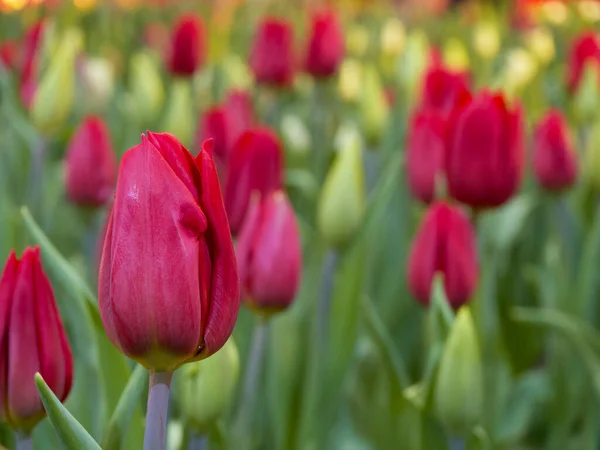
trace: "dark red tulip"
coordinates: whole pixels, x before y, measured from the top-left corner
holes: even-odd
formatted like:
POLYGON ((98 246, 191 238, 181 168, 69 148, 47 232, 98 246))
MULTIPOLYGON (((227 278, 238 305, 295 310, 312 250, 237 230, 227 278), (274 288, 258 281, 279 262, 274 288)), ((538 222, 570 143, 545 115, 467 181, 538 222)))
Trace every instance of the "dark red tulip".
POLYGON ((239 138, 234 147, 230 158, 224 196, 226 208, 232 233, 237 234, 240 230, 248 210, 252 193, 256 191, 261 195, 267 195, 274 191, 282 188, 283 182, 283 157, 282 148, 279 138, 268 128, 255 128, 247 131, 239 138))
POLYGON ((204 26, 200 18, 192 14, 180 17, 175 26, 172 34, 168 58, 168 68, 173 75, 186 77, 193 75, 196 71, 204 62, 206 50, 205 45, 204 26))
POLYGON ((539 183, 548 190, 561 190, 572 186, 576 181, 578 169, 577 154, 572 145, 566 120, 562 113, 558 110, 550 110, 542 119, 536 128, 533 153, 533 165, 534 173, 539 183))
POLYGON ((105 240, 99 275, 99 304, 102 320, 109 338, 123 353, 152 371, 163 372, 171 371, 184 363, 208 357, 222 347, 233 331, 239 307, 239 282, 234 251, 217 175, 211 154, 211 141, 206 142, 196 159, 170 134, 148 132, 148 136, 142 136, 142 142, 125 153, 121 162, 114 201, 105 240))
POLYGON ((199 149, 207 139, 213 139, 214 158, 220 174, 222 171, 221 167, 225 168, 229 159, 229 154, 232 146, 231 141, 232 137, 229 133, 229 127, 227 113, 223 106, 214 106, 205 111, 201 116, 196 139, 196 145, 199 149))
POLYGON ((421 110, 413 113, 408 132, 406 147, 407 162, 406 167, 409 188, 414 196, 427 204, 435 199, 436 191, 436 184, 444 174, 445 135, 446 131, 446 122, 440 114, 430 110, 421 110))
POLYGON ((83 206, 101 206, 109 199, 113 191, 116 177, 116 161, 109 131, 103 120, 99 117, 93 116, 88 116, 83 121, 70 141, 66 156, 66 191, 71 202, 83 206))
POLYGON ((0 46, 0 61, 1 63, 7 71, 17 70, 19 65, 19 49, 17 41, 4 41, 0 46))
POLYGON ((568 86, 571 91, 576 90, 583 78, 585 68, 591 64, 595 65, 600 72, 600 40, 595 32, 587 32, 577 37, 573 42, 571 46, 568 63, 568 86))
POLYGON ((484 91, 474 96, 465 93, 461 95, 450 116, 446 144, 446 170, 447 184, 450 195, 459 201, 476 208, 496 207, 510 199, 519 188, 522 176, 523 158, 522 113, 519 105, 509 110, 502 95, 484 91))
POLYGON ((14 251, 11 252, 0 278, 0 418, 16 430, 29 433, 33 428, 46 414, 34 382, 34 373, 39 372, 52 391, 63 402, 70 392, 73 374, 73 361, 71 352, 62 322, 58 312, 51 284, 43 270, 40 258, 39 248, 26 248, 19 261, 14 251))
POLYGON ((295 298, 300 281, 302 264, 300 235, 293 209, 283 191, 276 191, 264 197, 256 196, 252 198, 252 203, 238 239, 236 251, 240 277, 244 297, 247 305, 264 313, 276 312, 287 308, 295 298))
POLYGON ((240 137, 242 133, 252 126, 254 122, 254 116, 252 98, 248 92, 240 90, 231 90, 227 96, 224 104, 229 120, 229 126, 231 127, 232 145, 240 137))
POLYGON ((267 18, 260 25, 255 36, 251 52, 249 64, 257 82, 282 87, 290 85, 293 81, 295 60, 294 51, 294 39, 292 26, 286 21, 274 18, 267 18))
POLYGON ((469 91, 469 84, 468 75, 465 73, 451 71, 439 63, 433 63, 424 75, 422 88, 421 101, 421 108, 434 110, 442 114, 448 114, 456 101, 461 94, 469 91))
POLYGON ((41 47, 45 25, 44 21, 39 21, 29 29, 24 38, 22 51, 23 55, 22 66, 20 76, 20 83, 19 90, 21 100, 27 109, 31 107, 38 83, 38 75, 39 53, 41 47))
POLYGON ((475 290, 478 277, 478 264, 476 238, 472 225, 464 212, 458 207, 439 202, 430 205, 411 247, 408 265, 408 285, 411 292, 420 303, 427 306, 430 302, 432 283, 437 272, 443 274, 446 295, 451 306, 456 309, 467 302, 475 290))
POLYGON ((344 57, 345 51, 345 45, 343 32, 335 12, 331 10, 325 10, 314 13, 311 18, 311 25, 308 45, 306 53, 305 66, 306 71, 315 77, 330 77, 336 73, 344 57))

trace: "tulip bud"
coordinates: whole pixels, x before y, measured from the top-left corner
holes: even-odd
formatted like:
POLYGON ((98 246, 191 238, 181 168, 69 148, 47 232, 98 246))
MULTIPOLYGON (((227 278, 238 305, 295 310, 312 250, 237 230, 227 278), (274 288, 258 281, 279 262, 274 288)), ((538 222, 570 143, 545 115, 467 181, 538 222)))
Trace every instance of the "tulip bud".
POLYGON ((207 360, 187 364, 176 372, 175 397, 179 407, 181 415, 189 427, 199 434, 206 434, 214 427, 216 422, 226 411, 233 401, 239 377, 239 353, 233 338, 230 338, 219 352, 207 360))
POLYGON ((535 58, 542 64, 548 64, 554 59, 555 53, 555 48, 554 39, 550 31, 544 28, 536 28, 528 32, 525 36, 527 47, 535 58))
POLYGON ((38 67, 43 38, 47 37, 45 21, 39 21, 29 28, 23 40, 21 51, 22 55, 21 67, 19 92, 21 100, 27 109, 30 110, 33 102, 38 82, 38 67))
POLYGON ((478 338, 469 308, 463 307, 458 311, 445 345, 439 366, 435 391, 435 403, 437 414, 446 427, 452 432, 460 434, 467 434, 471 432, 473 427, 480 422, 483 409, 483 373, 478 338))
POLYGON ((173 135, 148 132, 148 137, 142 135, 142 143, 128 150, 121 161, 114 202, 105 239, 99 274, 99 302, 100 314, 108 336, 114 345, 127 356, 137 361, 151 371, 168 372, 187 362, 206 358, 220 349, 231 335, 236 321, 239 305, 239 284, 234 251, 217 175, 211 155, 211 142, 207 141, 196 159, 173 135))
POLYGON ((500 36, 498 28, 494 23, 484 22, 476 27, 473 33, 473 45, 476 52, 482 58, 489 60, 493 59, 498 53, 500 49, 500 36))
POLYGON ((353 24, 349 26, 347 33, 346 46, 349 54, 353 56, 359 57, 364 55, 367 50, 369 46, 369 31, 364 26, 357 24, 353 24))
POLYGON ((447 297, 451 306, 456 309, 467 302, 476 288, 478 273, 477 250, 475 232, 466 214, 460 209, 441 202, 436 202, 430 206, 425 216, 411 247, 408 265, 408 283, 410 291, 419 302, 428 307, 430 301, 432 284, 436 273, 441 272, 444 276, 444 284, 447 297))
POLYGON ((574 149, 565 118, 559 110, 550 110, 536 127, 533 154, 534 161, 533 163, 534 173, 538 181, 544 188, 552 191, 566 189, 575 183, 577 176, 577 154, 574 149))
POLYGON ((108 200, 113 190, 116 176, 116 163, 109 130, 101 118, 94 116, 88 116, 83 121, 70 141, 66 156, 66 188, 68 197, 73 203, 83 206, 90 206, 94 207, 101 206, 108 200))
POLYGON ((352 240, 363 219, 366 200, 364 174, 364 170, 361 147, 362 143, 359 134, 355 131, 351 131, 352 135, 342 140, 344 145, 339 149, 334 161, 326 177, 318 205, 317 218, 318 227, 327 244, 334 248, 340 249, 346 247, 352 240))
POLYGON ((447 116, 453 107, 460 95, 469 91, 469 82, 467 73, 452 72, 439 63, 435 63, 424 73, 423 83, 421 89, 421 95, 420 104, 422 108, 447 116))
POLYGON ((205 111, 201 116, 196 137, 196 148, 201 148, 204 142, 208 139, 213 139, 213 144, 214 157, 220 177, 224 174, 229 160, 229 155, 232 147, 227 114, 224 107, 219 106, 214 106, 205 111))
POLYGON ((502 95, 484 91, 474 96, 466 93, 460 96, 450 116, 446 144, 446 175, 449 192, 452 197, 475 208, 495 207, 501 205, 513 196, 519 187, 522 175, 523 157, 522 115, 520 105, 515 106, 513 110, 509 110, 502 95))
POLYGON ((251 52, 249 64, 257 82, 257 83, 284 87, 291 85, 293 81, 294 73, 295 58, 293 48, 293 42, 294 38, 292 25, 283 20, 272 18, 266 18, 260 25, 255 36, 251 52), (272 56, 277 54, 277 58, 272 56))
POLYGON ((16 41, 6 41, 0 44, 0 62, 3 69, 9 72, 18 69, 18 53, 19 49, 16 41))
POLYGON ((520 91, 528 86, 533 80, 539 69, 537 62, 527 50, 521 48, 517 48, 508 52, 506 65, 503 72, 504 88, 506 93, 513 96, 517 95, 520 91))
POLYGON ((379 74, 375 67, 371 65, 366 65, 363 71, 363 83, 361 87, 361 100, 360 104, 362 124, 365 136, 368 143, 375 145, 379 143, 385 130, 387 124, 389 107, 387 101, 381 82, 379 74))
POLYGON ((458 38, 449 38, 444 45, 443 56, 444 61, 448 68, 454 71, 463 72, 469 68, 470 62, 469 56, 464 44, 458 38))
POLYGON ((582 78, 575 92, 574 101, 575 111, 580 120, 587 122, 593 121, 598 112, 600 93, 600 63, 598 64, 587 64, 584 69, 582 78))
POLYGON ((2 332, 0 371, 0 418, 14 429, 28 434, 46 414, 35 385, 34 378, 36 372, 40 373, 52 391, 63 402, 71 390, 73 371, 73 360, 69 344, 56 306, 52 287, 42 267, 38 248, 26 248, 20 261, 12 250, 0 278, 0 296, 2 332))
POLYGON ((338 88, 340 95, 345 101, 352 102, 356 102, 360 96, 362 85, 361 81, 363 68, 358 60, 351 59, 347 59, 341 65, 338 88))
POLYGON ((409 128, 406 146, 407 162, 406 166, 408 185, 413 195, 425 203, 431 202, 436 196, 436 187, 444 173, 444 165, 446 121, 437 113, 425 109, 413 113, 409 128))
POLYGON ((71 29, 65 32, 55 56, 54 56, 48 69, 44 74, 36 91, 33 102, 31 113, 33 123, 44 133, 50 133, 60 127, 68 117, 72 107, 74 98, 75 68, 75 59, 81 44, 82 36, 78 30, 71 29))
POLYGON ((163 122, 163 130, 177 137, 184 145, 188 145, 193 142, 195 128, 194 119, 194 109, 191 86, 187 79, 177 79, 172 84, 172 88, 169 101, 163 122))
POLYGON ((381 33, 381 42, 380 42, 382 54, 388 57, 396 57, 402 54, 406 41, 406 30, 402 21, 394 17, 389 17, 384 24, 381 33))
POLYGON ((226 210, 228 215, 232 233, 237 234, 241 228, 249 207, 252 192, 258 191, 261 196, 266 196, 272 192, 282 188, 283 184, 283 155, 280 140, 269 128, 255 128, 245 132, 234 145, 229 162, 229 168, 224 190, 224 198, 226 210))
POLYGON ((132 57, 131 62, 129 84, 136 110, 136 114, 139 119, 140 123, 148 123, 154 121, 162 109, 164 101, 164 91, 159 71, 156 63, 148 53, 138 53, 132 57))
POLYGON ((409 35, 407 40, 406 47, 400 68, 400 77, 404 91, 409 98, 410 103, 414 100, 414 96, 420 91, 420 84, 422 80, 423 74, 427 67, 429 59, 430 51, 427 37, 422 31, 412 31, 409 35))
MULTIPOLYGON (((573 42, 570 49, 568 64, 568 87, 571 92, 575 92, 583 81, 586 67, 595 65, 597 69, 600 68, 600 41, 597 35, 592 32, 587 32, 577 37, 573 42)), ((597 78, 596 82, 600 82, 597 78)))
POLYGON ((111 98, 114 87, 114 70, 110 61, 102 58, 86 58, 81 68, 81 77, 83 84, 84 96, 86 100, 86 105, 89 110, 101 111, 106 108, 111 98))
POLYGON ((584 157, 583 174, 588 184, 592 186, 595 190, 600 190, 600 115, 591 129, 590 134, 587 139, 584 157))
POLYGON ((238 239, 236 252, 243 296, 247 305, 263 314, 272 314, 283 310, 290 306, 296 295, 300 280, 302 264, 300 235, 293 209, 283 191, 277 191, 262 197, 254 196, 238 239))
POLYGON ((172 75, 186 77, 193 75, 196 71, 204 62, 206 51, 204 39, 204 26, 200 18, 194 15, 189 14, 179 18, 173 30, 168 57, 168 68, 172 75))
POLYGON ((285 143, 285 147, 288 152, 287 155, 291 155, 293 160, 302 159, 310 153, 312 139, 310 132, 305 124, 299 116, 292 114, 286 114, 281 121, 281 133, 285 143))
POLYGON ((306 52, 305 67, 307 72, 315 77, 329 77, 335 74, 344 56, 345 50, 345 46, 343 33, 337 17, 334 11, 321 11, 314 14, 312 17, 310 36, 306 52))
POLYGON ((600 5, 597 1, 593 0, 580 0, 577 5, 581 17, 588 22, 600 22, 600 5))

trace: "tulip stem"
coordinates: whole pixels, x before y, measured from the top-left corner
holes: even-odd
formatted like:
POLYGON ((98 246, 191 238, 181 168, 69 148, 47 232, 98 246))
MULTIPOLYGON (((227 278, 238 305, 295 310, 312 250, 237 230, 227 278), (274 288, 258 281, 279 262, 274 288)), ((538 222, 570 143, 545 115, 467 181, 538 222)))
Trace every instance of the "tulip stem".
POLYGON ((194 434, 190 439, 188 445, 188 450, 207 450, 208 448, 208 439, 207 435, 198 435, 194 434))
POLYGON ((448 442, 449 446, 448 445, 449 450, 465 450, 466 448, 466 441, 464 438, 460 437, 450 437, 448 442))
POLYGON ((19 450, 32 450, 33 448, 33 441, 31 435, 27 434, 18 433, 17 436, 16 449, 19 450))
POLYGON ((170 384, 172 376, 172 372, 150 372, 150 385, 149 389, 144 440, 144 450, 166 450, 166 445, 167 417, 170 391, 170 384))

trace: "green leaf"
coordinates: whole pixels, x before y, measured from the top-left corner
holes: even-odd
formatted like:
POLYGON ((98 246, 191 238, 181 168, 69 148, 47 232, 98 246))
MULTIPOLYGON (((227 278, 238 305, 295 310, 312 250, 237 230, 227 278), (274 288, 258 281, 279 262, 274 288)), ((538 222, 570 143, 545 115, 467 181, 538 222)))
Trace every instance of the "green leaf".
POLYGON ((139 404, 145 390, 148 373, 146 369, 138 364, 132 373, 126 386, 109 422, 103 441, 103 450, 116 450, 123 448, 123 444, 130 427, 131 421, 136 408, 139 404))
POLYGON ((49 419, 63 442, 69 450, 101 450, 101 448, 87 432, 83 426, 75 419, 61 403, 47 385, 40 374, 36 373, 35 378, 35 382, 41 399, 49 419))
POLYGON ((445 291, 443 274, 436 274, 432 283, 432 289, 429 314, 432 342, 438 344, 444 342, 452 326, 454 319, 454 313, 449 304, 445 291))

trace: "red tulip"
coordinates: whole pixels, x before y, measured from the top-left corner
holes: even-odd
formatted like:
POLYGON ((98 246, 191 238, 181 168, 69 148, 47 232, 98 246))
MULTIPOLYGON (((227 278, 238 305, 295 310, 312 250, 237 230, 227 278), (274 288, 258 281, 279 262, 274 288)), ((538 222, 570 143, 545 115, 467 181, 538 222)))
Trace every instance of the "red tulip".
POLYGON ((336 14, 332 11, 323 11, 313 14, 312 19, 310 37, 307 49, 305 64, 306 71, 316 77, 330 77, 336 73, 344 56, 345 50, 344 36, 336 14))
POLYGON ((576 182, 578 167, 577 155, 568 136, 569 130, 565 118, 559 110, 550 110, 541 121, 536 128, 534 144, 533 162, 534 174, 541 185, 548 190, 561 190, 571 186, 576 182))
POLYGON ((232 144, 240 137, 242 133, 252 126, 254 118, 252 99, 248 92, 240 90, 234 90, 229 92, 225 101, 225 107, 229 120, 229 124, 231 128, 232 144))
POLYGON ((140 144, 128 150, 122 158, 114 201, 105 240, 99 275, 99 302, 101 317, 109 338, 123 353, 152 371, 163 372, 171 371, 184 363, 208 357, 222 347, 233 331, 239 307, 239 283, 234 252, 217 176, 211 154, 211 141, 206 142, 196 160, 175 137, 169 134, 148 132, 140 144))
POLYGON ((39 21, 32 27, 28 31, 24 38, 23 47, 23 64, 20 76, 20 83, 19 90, 21 100, 28 110, 31 106, 36 90, 38 81, 37 78, 38 74, 39 52, 41 46, 45 25, 43 21, 39 21))
POLYGON ((576 90, 583 78, 585 67, 589 64, 595 64, 600 71, 600 40, 595 32, 588 32, 577 37, 572 43, 569 56, 568 71, 568 86, 571 91, 576 90))
POLYGON ((281 143, 276 135, 270 130, 266 128, 256 128, 245 132, 238 140, 233 149, 229 163, 229 168, 225 185, 225 204, 232 232, 236 235, 240 230, 249 207, 251 194, 254 190, 265 196, 276 190, 281 189, 283 184, 283 156, 281 143))
POLYGON ((414 196, 424 202, 429 203, 435 198, 436 190, 436 183, 444 173, 444 153, 446 124, 441 115, 430 110, 422 110, 414 112, 409 127, 406 147, 407 161, 406 169, 409 188, 414 196))
POLYGON ((194 15, 185 15, 180 18, 175 26, 171 40, 168 58, 168 68, 173 75, 186 77, 193 75, 196 71, 204 62, 205 55, 204 26, 200 18, 194 15))
POLYGON ((60 401, 64 401, 71 390, 73 371, 73 359, 67 338, 56 306, 52 287, 41 265, 39 248, 26 248, 20 261, 13 250, 9 256, 0 279, 0 418, 14 429, 28 433, 46 414, 34 382, 34 374, 38 371, 60 401))
POLYGON ((442 114, 448 114, 451 110, 458 97, 469 90, 468 74, 464 73, 451 71, 438 62, 433 64, 424 75, 421 98, 421 107, 437 111, 442 114))
POLYGON ((271 18, 267 18, 260 25, 254 40, 249 63, 252 71, 258 83, 267 84, 283 87, 290 85, 293 80, 295 56, 294 57, 293 42, 294 38, 292 26, 287 22, 279 19, 271 18))
POLYGON ((236 253, 244 298, 249 306, 263 312, 276 312, 287 308, 295 298, 301 275, 301 245, 299 232, 293 209, 283 191, 276 191, 263 198, 254 197, 252 203, 238 239, 236 253))
POLYGON ((512 197, 519 187, 522 175, 523 160, 522 127, 521 110, 519 106, 509 110, 501 94, 493 94, 485 91, 473 97, 469 94, 462 94, 449 118, 446 146, 446 169, 447 183, 450 195, 459 201, 476 208, 482 208, 499 206, 512 197))
POLYGON ((116 162, 109 131, 102 119, 95 116, 88 116, 83 121, 70 141, 66 156, 66 188, 68 197, 73 203, 84 206, 101 206, 109 199, 114 187, 116 175, 116 162))
POLYGON ((18 43, 15 41, 4 41, 0 46, 0 61, 1 63, 7 71, 12 71, 18 69, 19 62, 18 51, 19 53, 18 43))
POLYGON ((456 309, 467 302, 475 289, 478 276, 478 266, 475 234, 469 219, 460 208, 440 202, 431 204, 412 244, 408 264, 408 283, 410 291, 421 304, 428 306, 430 301, 432 283, 435 275, 439 273, 443 274, 446 295, 451 306, 456 309))

